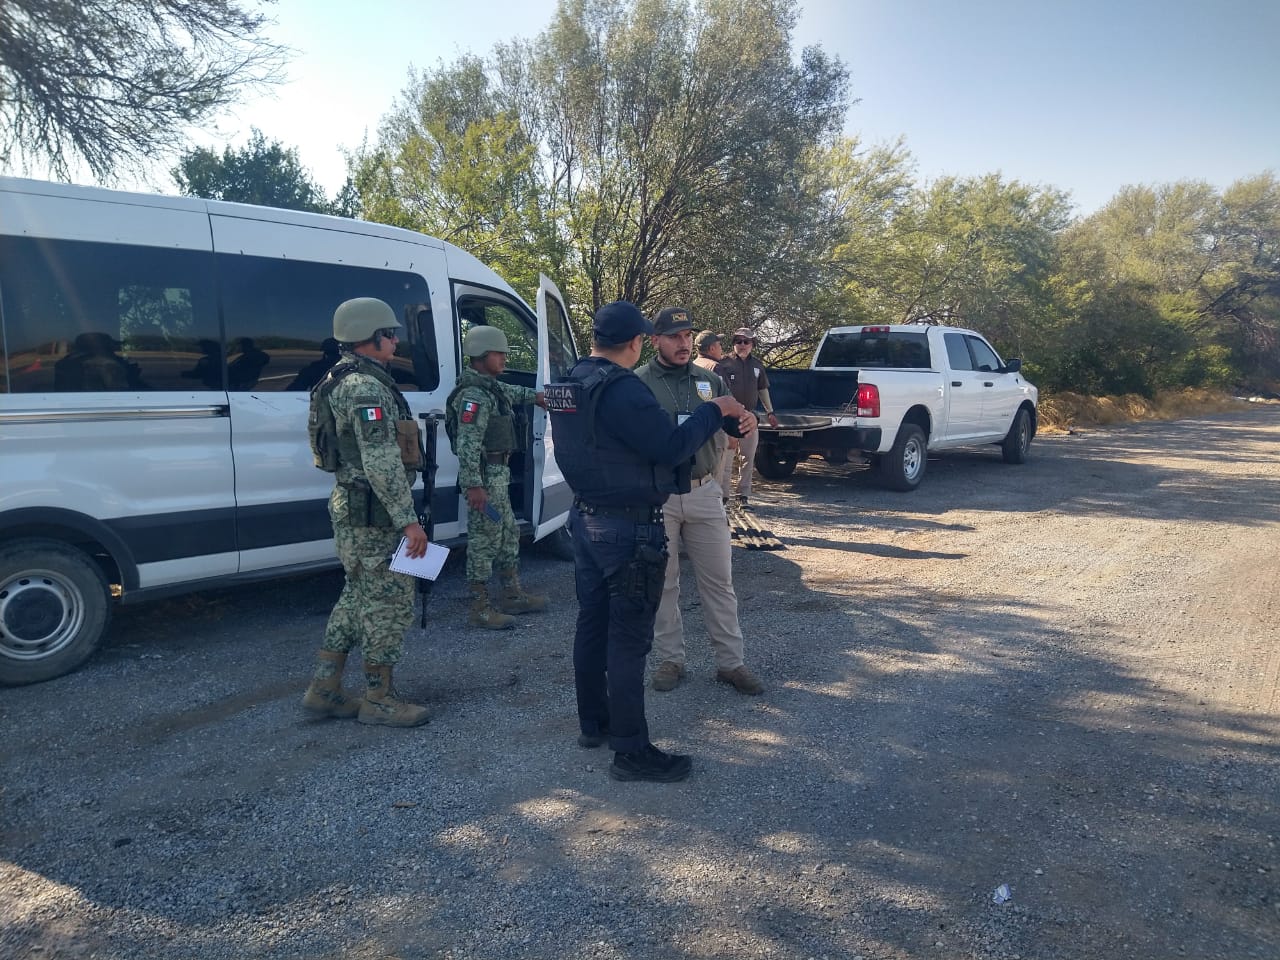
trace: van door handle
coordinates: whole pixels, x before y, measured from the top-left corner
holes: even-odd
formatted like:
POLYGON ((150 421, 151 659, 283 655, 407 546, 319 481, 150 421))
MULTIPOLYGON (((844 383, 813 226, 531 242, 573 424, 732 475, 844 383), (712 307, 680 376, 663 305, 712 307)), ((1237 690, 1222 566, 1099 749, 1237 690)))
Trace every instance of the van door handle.
POLYGON ((951 384, 952 387, 961 387, 962 385, 962 381, 952 381, 951 384))
POLYGON ((984 387, 993 387, 995 383, 988 381, 984 383, 984 387))

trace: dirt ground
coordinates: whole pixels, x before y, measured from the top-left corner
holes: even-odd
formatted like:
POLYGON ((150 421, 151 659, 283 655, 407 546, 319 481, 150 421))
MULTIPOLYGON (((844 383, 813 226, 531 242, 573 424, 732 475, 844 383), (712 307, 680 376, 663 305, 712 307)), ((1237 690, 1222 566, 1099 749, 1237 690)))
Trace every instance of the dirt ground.
POLYGON ((1280 958, 1280 627, 1280 406, 1037 438, 1027 465, 1003 465, 997 449, 931 458, 922 488, 908 495, 880 491, 865 468, 809 461, 787 482, 757 482, 755 515, 788 546, 783 552, 733 551, 748 659, 770 689, 746 699, 715 683, 692 578, 684 577, 690 679, 673 693, 648 695, 654 739, 695 756, 695 774, 683 785, 616 784, 605 777, 607 754, 577 749, 569 652, 573 623, 570 567, 530 550, 523 562, 527 586, 553 594, 554 610, 502 635, 465 629, 462 573, 453 559, 430 605, 431 628, 412 632, 398 685, 431 704, 436 718, 419 732, 306 722, 297 709, 311 653, 341 580, 333 574, 119 609, 107 648, 73 676, 0 694, 0 957, 492 957, 1059 958, 1280 958))

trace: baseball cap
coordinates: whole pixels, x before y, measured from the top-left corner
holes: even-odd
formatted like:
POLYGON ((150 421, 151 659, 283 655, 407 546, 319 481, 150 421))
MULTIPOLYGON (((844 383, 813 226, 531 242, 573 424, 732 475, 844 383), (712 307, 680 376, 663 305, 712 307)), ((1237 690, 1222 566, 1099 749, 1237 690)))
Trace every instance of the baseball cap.
POLYGON ((720 342, 720 336, 712 331, 708 330, 700 333, 696 339, 696 345, 700 351, 704 351, 714 344, 720 342))
POLYGON ((746 339, 751 341, 754 343, 756 339, 754 332, 750 328, 744 327, 734 329, 732 336, 735 339, 746 339))
POLYGON ((689 318, 688 311, 682 307, 670 307, 663 310, 658 314, 653 323, 655 334, 662 335, 692 329, 692 324, 689 318))
POLYGON ((654 330, 653 326, 633 303, 626 301, 615 301, 599 307, 593 316, 593 337, 605 345, 616 345, 625 343, 640 334, 652 334, 654 330))

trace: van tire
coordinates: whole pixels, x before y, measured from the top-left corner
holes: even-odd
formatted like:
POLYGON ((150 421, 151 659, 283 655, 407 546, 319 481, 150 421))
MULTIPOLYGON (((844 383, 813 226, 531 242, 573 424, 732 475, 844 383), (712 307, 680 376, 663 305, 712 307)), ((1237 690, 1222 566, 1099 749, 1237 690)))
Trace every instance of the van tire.
POLYGON ((761 444, 756 453, 754 460, 755 467, 763 477, 773 480, 785 479, 793 473, 798 462, 798 455, 794 453, 780 454, 773 445, 761 444))
POLYGON ((1020 408, 1016 414, 1006 438, 1001 442, 1002 456, 1005 463, 1014 464, 1020 464, 1025 462, 1028 456, 1033 434, 1030 416, 1025 408, 1020 408))
POLYGON ((105 576, 93 559, 81 550, 56 540, 30 539, 13 541, 0 548, 0 685, 21 685, 47 680, 74 670, 94 653, 104 636, 110 619, 111 601, 105 576))
POLYGON ((917 488, 925 475, 927 462, 927 441, 923 428, 910 422, 901 424, 891 450, 883 455, 879 465, 881 483, 890 489, 904 492, 908 492, 917 488))

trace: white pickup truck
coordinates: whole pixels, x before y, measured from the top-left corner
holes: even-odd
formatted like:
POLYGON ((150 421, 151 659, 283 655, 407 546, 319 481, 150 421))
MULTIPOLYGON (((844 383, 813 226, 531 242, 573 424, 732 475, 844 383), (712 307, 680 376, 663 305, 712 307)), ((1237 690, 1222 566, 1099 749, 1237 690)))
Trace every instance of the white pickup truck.
POLYGON ((868 458, 886 486, 901 491, 915 490, 925 475, 928 451, 998 443, 1006 463, 1023 463, 1037 428, 1038 389, 1023 378, 1020 359, 1003 361, 983 336, 971 330, 943 326, 889 325, 832 328, 823 336, 808 370, 769 369, 770 393, 779 422, 775 429, 762 422, 755 464, 762 475, 776 480, 791 475, 799 461, 818 454, 831 463, 846 463, 852 453, 868 458))

